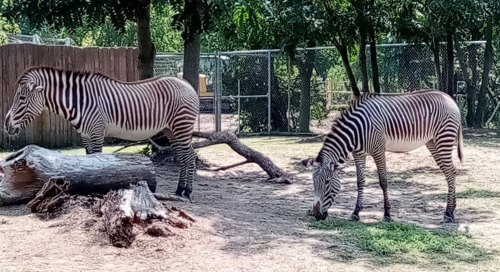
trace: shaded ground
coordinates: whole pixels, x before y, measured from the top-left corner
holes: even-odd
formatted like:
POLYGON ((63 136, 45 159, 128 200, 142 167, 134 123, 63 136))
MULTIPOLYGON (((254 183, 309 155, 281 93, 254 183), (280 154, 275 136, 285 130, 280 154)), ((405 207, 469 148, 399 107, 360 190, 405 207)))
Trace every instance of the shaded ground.
MULTIPOLYGON (((85 220, 80 218, 89 212, 82 207, 57 219, 44 220, 30 214, 24 206, 0 207, 0 271, 400 271, 472 270, 477 271, 499 271, 500 258, 490 255, 476 262, 457 257, 451 262, 428 262, 426 255, 410 264, 395 258, 381 262, 376 255, 366 253, 358 246, 345 244, 342 238, 357 232, 337 233, 310 227, 315 220, 306 214, 312 205, 313 189, 310 170, 298 165, 299 159, 315 156, 322 143, 302 143, 299 138, 262 137, 242 139, 245 143, 271 157, 274 162, 296 176, 293 185, 281 185, 265 183, 266 175, 254 164, 216 173, 199 170, 194 188, 193 203, 173 203, 193 216, 197 221, 191 228, 169 238, 139 237, 131 249, 112 248, 97 230, 85 227, 85 220)), ((427 150, 423 148, 404 154, 387 154, 390 182, 389 187, 393 219, 400 222, 412 222, 424 228, 444 228, 469 233, 475 243, 488 253, 500 249, 500 172, 497 167, 500 163, 500 139, 484 132, 466 133, 465 148, 465 164, 460 167, 455 150, 454 160, 459 170, 457 185, 458 197, 456 215, 458 223, 443 225, 439 224, 446 204, 447 187, 444 178, 427 150)), ((369 157, 367 164, 367 187, 365 191, 365 209, 361 214, 362 223, 377 222, 382 216, 382 200, 373 162, 369 157)), ((329 215, 338 220, 346 220, 354 208, 356 197, 354 167, 352 163, 345 169, 341 192, 329 215)), ((226 165, 243 160, 223 144, 199 150, 199 157, 214 166, 226 165)), ((171 194, 176 188, 178 169, 177 165, 168 164, 158 168, 159 176, 158 192, 171 194)))

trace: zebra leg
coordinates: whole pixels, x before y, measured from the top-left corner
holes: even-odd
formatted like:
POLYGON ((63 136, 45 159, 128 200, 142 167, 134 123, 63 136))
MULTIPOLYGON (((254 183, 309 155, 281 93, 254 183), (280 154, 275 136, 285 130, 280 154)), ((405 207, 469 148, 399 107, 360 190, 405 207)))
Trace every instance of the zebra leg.
POLYGON ((170 129, 164 129, 163 131, 171 145, 175 155, 181 162, 180 163, 181 168, 179 174, 179 178, 177 188, 175 192, 176 195, 181 196, 186 187, 185 174, 184 164, 182 162, 181 157, 182 151, 173 133, 170 129))
POLYGON ((355 209, 350 218, 350 220, 354 221, 358 221, 360 220, 359 213, 363 208, 363 198, 365 182, 365 169, 366 155, 362 154, 353 154, 353 157, 356 165, 357 177, 357 183, 358 195, 355 209))
POLYGON ((383 149, 371 155, 374 159, 377 169, 379 177, 379 181, 381 189, 382 189, 384 201, 384 216, 382 220, 382 221, 386 222, 390 222, 391 220, 390 209, 391 207, 388 195, 388 190, 387 192, 388 185, 387 176, 385 151, 383 149))
POLYGON ((102 153, 102 148, 104 144, 104 131, 103 129, 95 128, 90 134, 89 132, 90 136, 84 135, 81 136, 82 142, 84 144, 87 156, 89 154, 98 153, 102 153))
POLYGON ((196 168, 196 155, 192 146, 191 142, 189 142, 189 143, 182 146, 181 145, 182 154, 182 158, 181 162, 184 166, 185 183, 186 185, 184 191, 184 196, 190 199, 190 196, 193 190, 193 185, 194 175, 196 168))
POLYGON ((433 157, 436 162, 445 175, 447 181, 448 187, 447 204, 446 208, 445 213, 441 222, 446 223, 450 222, 454 222, 454 212, 456 205, 456 194, 455 190, 456 176, 456 170, 452 160, 452 154, 454 142, 441 140, 437 139, 437 145, 433 140, 429 141, 426 145, 433 157))
POLYGON ((164 131, 172 145, 172 146, 177 157, 179 158, 181 166, 178 185, 175 193, 176 195, 183 196, 189 199, 192 192, 192 184, 194 176, 195 166, 195 161, 196 157, 191 143, 191 136, 185 137, 187 136, 177 133, 181 135, 177 135, 169 130, 164 131))
POLYGON ((87 136, 83 136, 82 134, 81 139, 83 144, 85 148, 85 150, 87 155, 92 153, 92 149, 90 148, 89 141, 89 137, 87 136))

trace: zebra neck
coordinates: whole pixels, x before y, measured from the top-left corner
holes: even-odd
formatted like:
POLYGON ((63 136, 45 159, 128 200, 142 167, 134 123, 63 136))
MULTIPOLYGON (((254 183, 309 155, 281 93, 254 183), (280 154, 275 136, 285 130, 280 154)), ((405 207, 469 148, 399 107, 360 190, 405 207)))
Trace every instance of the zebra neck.
POLYGON ((70 121, 72 109, 67 109, 69 108, 65 107, 61 97, 46 97, 45 104, 46 109, 50 112, 60 116, 70 121))
POLYGON ((344 118, 336 120, 336 121, 332 128, 331 132, 326 136, 323 149, 329 153, 331 153, 335 160, 343 162, 347 159, 349 153, 353 152, 358 145, 359 141, 359 135, 357 135, 358 131, 354 125, 344 118))
POLYGON ((63 72, 63 73, 54 75, 50 83, 45 84, 47 87, 45 91, 45 106, 49 111, 62 117, 71 122, 76 118, 75 112, 77 105, 83 97, 85 92, 85 84, 83 83, 82 76, 63 72))

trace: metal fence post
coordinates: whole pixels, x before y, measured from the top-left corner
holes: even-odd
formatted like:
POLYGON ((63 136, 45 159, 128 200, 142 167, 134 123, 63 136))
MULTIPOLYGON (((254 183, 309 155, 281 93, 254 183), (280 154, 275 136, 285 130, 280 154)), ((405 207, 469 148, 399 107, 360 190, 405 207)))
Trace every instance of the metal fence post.
POLYGON ((241 133, 240 132, 240 126, 241 110, 241 97, 240 99, 241 94, 240 83, 240 79, 238 79, 238 121, 237 134, 241 133))
POLYGON ((268 50, 268 135, 270 135, 271 131, 271 52, 272 51, 268 50))
POLYGON ((217 53, 216 72, 216 85, 214 99, 214 104, 215 110, 214 108, 216 127, 216 132, 220 132, 221 130, 221 109, 220 105, 221 105, 222 82, 221 74, 222 64, 221 54, 219 50, 217 53))
MULTIPOLYGON (((291 111, 290 106, 291 108, 291 99, 290 78, 288 78, 287 83, 287 106, 287 132, 290 132, 290 127, 291 111)), ((291 77, 290 62, 290 58, 291 57, 287 56, 287 73, 288 77, 291 77)))

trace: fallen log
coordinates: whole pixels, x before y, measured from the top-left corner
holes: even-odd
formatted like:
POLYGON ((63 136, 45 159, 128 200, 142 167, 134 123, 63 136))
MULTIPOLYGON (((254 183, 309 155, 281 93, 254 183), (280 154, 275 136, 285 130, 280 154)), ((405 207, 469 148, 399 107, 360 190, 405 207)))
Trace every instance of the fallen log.
MULTIPOLYGON (((134 241, 136 234, 133 230, 134 224, 138 224, 142 226, 151 224, 151 220, 157 219, 165 222, 169 225, 178 228, 187 228, 194 220, 183 212, 175 208, 171 209, 165 209, 161 203, 157 200, 145 181, 140 181, 135 185, 131 185, 129 189, 123 189, 116 191, 111 191, 103 197, 99 210, 100 214, 103 218, 104 222, 104 228, 109 237, 112 244, 117 247, 129 247, 134 241), (179 211, 178 215, 173 214, 174 211, 179 211)), ((152 228, 147 229, 146 233, 155 236, 166 236, 166 233, 173 233, 166 227, 161 227, 157 225, 152 228)))
POLYGON ((207 139, 200 142, 193 142, 193 148, 200 148, 218 144, 228 144, 235 152, 244 157, 246 161, 223 167, 213 170, 214 171, 226 170, 235 167, 248 163, 255 163, 261 167, 269 176, 269 181, 280 183, 285 183, 290 184, 291 182, 287 174, 270 160, 270 158, 259 152, 241 143, 235 134, 229 131, 225 131, 221 132, 213 133, 197 132, 193 132, 193 136, 207 139))
POLYGON ((151 191, 155 192, 157 183, 155 167, 149 158, 142 154, 129 154, 125 153, 111 154, 104 154, 100 153, 88 155, 65 155, 59 152, 50 150, 34 145, 28 145, 15 153, 5 158, 0 164, 0 171, 4 176, 0 183, 0 205, 24 204, 33 199, 47 181, 56 177, 63 177, 68 184, 68 193, 83 195, 95 193, 100 194, 105 194, 111 190, 127 188, 132 184, 142 180, 146 181, 151 191))
MULTIPOLYGON (((213 169, 204 169, 210 171, 222 171, 249 163, 256 163, 267 173, 269 177, 268 181, 279 183, 291 184, 290 177, 281 169, 277 166, 265 155, 241 143, 235 134, 229 131, 225 131, 221 132, 215 132, 211 133, 201 132, 193 132, 193 136, 206 139, 206 140, 199 142, 193 142, 193 148, 196 149, 218 144, 228 144, 233 150, 246 159, 247 160, 238 163, 213 169)), ((150 140, 149 142, 156 148, 157 152, 173 156, 174 154, 171 146, 161 146, 150 140)), ((121 150, 128 147, 145 143, 141 141, 140 142, 132 143, 120 149, 121 150)), ((162 136, 156 136, 158 140, 162 136)), ((152 157, 154 157, 156 153, 152 153, 152 157)))

